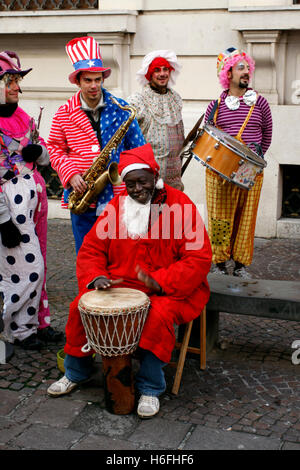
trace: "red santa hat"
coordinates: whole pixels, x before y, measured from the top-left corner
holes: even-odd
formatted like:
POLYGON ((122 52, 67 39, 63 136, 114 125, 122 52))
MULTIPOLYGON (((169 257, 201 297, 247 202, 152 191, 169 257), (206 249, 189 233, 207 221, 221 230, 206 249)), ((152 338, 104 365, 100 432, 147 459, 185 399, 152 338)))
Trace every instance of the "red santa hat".
MULTIPOLYGON (((122 181, 128 172, 140 169, 145 169, 152 172, 156 176, 158 176, 160 168, 158 164, 155 159, 151 144, 147 143, 145 145, 121 152, 118 167, 122 181)), ((156 184, 157 189, 161 189, 163 186, 163 181, 160 177, 156 184)))

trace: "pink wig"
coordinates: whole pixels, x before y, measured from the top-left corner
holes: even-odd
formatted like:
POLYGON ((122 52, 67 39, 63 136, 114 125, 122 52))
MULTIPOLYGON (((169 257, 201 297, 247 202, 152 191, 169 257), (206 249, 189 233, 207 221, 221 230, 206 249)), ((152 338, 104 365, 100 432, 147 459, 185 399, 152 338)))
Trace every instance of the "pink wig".
POLYGON ((223 89, 227 90, 229 88, 230 84, 227 74, 229 70, 235 66, 239 61, 244 60, 248 63, 249 67, 249 75, 251 80, 252 76, 252 75, 255 69, 255 62, 249 55, 244 52, 240 53, 242 54, 237 54, 231 57, 224 61, 225 63, 218 76, 219 78, 220 83, 223 89))

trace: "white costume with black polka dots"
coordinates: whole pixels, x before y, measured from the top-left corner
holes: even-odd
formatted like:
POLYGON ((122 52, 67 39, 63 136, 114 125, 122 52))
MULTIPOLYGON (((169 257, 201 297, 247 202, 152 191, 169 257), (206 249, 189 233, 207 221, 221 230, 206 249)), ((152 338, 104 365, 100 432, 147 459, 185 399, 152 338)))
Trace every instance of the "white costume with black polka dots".
POLYGON ((33 221, 34 214, 38 203, 37 186, 31 171, 24 167, 24 172, 5 183, 2 187, 12 220, 18 227, 22 235, 22 240, 19 246, 7 249, 0 242, 0 290, 4 298, 4 307, 3 316, 5 325, 4 336, 12 342, 16 339, 21 341, 36 332, 39 324, 38 318, 39 304, 44 276, 44 261, 33 221))

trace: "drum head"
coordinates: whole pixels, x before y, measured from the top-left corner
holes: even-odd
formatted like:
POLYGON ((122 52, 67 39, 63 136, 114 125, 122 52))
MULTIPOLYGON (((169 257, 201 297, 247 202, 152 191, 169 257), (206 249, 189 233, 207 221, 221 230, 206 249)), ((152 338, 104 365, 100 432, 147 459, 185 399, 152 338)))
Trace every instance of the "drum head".
POLYGON ((113 288, 105 290, 94 290, 83 294, 79 301, 79 305, 86 310, 91 310, 95 314, 103 312, 113 314, 118 309, 124 310, 141 306, 148 301, 148 296, 141 291, 134 289, 126 288, 122 288, 113 288))
POLYGON ((259 166, 264 167, 266 166, 266 161, 260 157, 253 151, 248 147, 234 137, 223 131, 209 124, 204 125, 204 130, 213 137, 220 141, 224 145, 245 159, 247 159, 253 162, 259 166))
POLYGON ((82 352, 88 352, 92 350, 99 353, 104 356, 117 356, 127 354, 131 354, 137 347, 148 312, 150 304, 150 300, 147 295, 138 290, 127 288, 113 288, 106 290, 96 290, 85 293, 80 299, 78 306, 82 322, 87 338, 87 343, 81 348, 82 352))

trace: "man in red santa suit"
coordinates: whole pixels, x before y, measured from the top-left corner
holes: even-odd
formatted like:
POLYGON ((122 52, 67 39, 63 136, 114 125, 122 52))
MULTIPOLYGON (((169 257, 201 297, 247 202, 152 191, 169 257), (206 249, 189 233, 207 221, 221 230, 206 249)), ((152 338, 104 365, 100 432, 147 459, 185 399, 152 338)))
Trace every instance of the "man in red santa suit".
POLYGON ((166 385, 163 368, 170 360, 175 341, 174 324, 181 324, 191 321, 199 315, 209 298, 209 287, 207 281, 207 275, 210 269, 212 255, 209 239, 200 215, 196 207, 186 194, 165 184, 159 177, 159 166, 156 162, 150 143, 121 153, 119 165, 119 172, 126 186, 126 191, 111 200, 90 231, 86 236, 77 258, 77 275, 79 287, 79 294, 71 304, 69 318, 66 326, 65 365, 65 376, 48 388, 48 394, 52 396, 64 395, 89 378, 92 370, 92 351, 85 353, 80 349, 86 344, 86 335, 81 320, 78 308, 78 303, 81 296, 90 289, 105 289, 114 287, 114 281, 118 279, 123 280, 117 287, 127 287, 143 291, 149 296, 151 304, 139 343, 140 359, 140 368, 135 378, 135 386, 140 395, 137 411, 140 417, 152 417, 159 412, 159 396, 166 390, 166 385))

